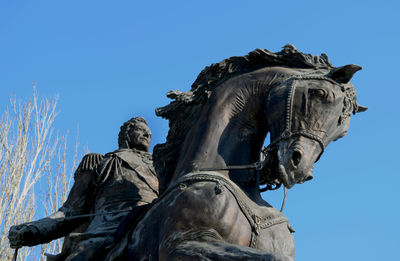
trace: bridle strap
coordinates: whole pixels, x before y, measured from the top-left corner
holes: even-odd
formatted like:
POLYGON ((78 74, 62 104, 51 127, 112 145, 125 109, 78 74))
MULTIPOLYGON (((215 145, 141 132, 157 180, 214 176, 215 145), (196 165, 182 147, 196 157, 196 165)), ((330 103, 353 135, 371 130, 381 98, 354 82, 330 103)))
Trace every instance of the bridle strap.
MULTIPOLYGON (((271 151, 278 145, 280 141, 289 139, 294 136, 302 136, 318 142, 321 147, 321 155, 326 147, 322 139, 316 135, 306 130, 291 131, 291 127, 293 104, 294 95, 296 87, 295 81, 300 79, 305 80, 311 80, 315 79, 322 80, 326 80, 331 82, 334 81, 326 77, 316 76, 309 76, 309 74, 293 76, 283 82, 290 82, 290 87, 288 91, 288 95, 286 103, 285 127, 283 131, 280 136, 271 142, 263 151, 267 153, 271 151)), ((315 72, 310 72, 313 73, 315 72)))
POLYGON ((300 131, 293 131, 295 132, 286 131, 282 132, 282 134, 267 146, 263 151, 266 153, 267 153, 271 151, 283 140, 289 139, 294 136, 302 136, 310 139, 316 141, 320 146, 322 150, 321 153, 322 155, 323 151, 324 153, 325 147, 323 140, 316 135, 306 131, 302 130, 300 131))

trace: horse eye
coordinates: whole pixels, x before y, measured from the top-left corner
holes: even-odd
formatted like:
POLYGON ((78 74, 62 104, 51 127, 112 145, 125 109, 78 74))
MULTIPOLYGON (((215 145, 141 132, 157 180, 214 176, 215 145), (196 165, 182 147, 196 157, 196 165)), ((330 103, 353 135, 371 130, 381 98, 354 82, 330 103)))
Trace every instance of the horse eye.
POLYGON ((312 93, 317 97, 326 97, 327 93, 325 90, 321 89, 314 89, 312 93))

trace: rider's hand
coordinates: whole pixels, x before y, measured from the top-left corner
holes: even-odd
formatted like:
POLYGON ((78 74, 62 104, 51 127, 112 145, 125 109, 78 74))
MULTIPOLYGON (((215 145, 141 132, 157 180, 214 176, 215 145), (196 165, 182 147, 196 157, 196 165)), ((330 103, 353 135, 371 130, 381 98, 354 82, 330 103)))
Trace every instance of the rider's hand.
POLYGON ((10 243, 10 247, 13 248, 19 248, 22 246, 31 246, 36 245, 36 241, 38 236, 39 236, 39 231, 35 226, 31 225, 22 224, 15 226, 11 226, 9 231, 8 238, 10 243))

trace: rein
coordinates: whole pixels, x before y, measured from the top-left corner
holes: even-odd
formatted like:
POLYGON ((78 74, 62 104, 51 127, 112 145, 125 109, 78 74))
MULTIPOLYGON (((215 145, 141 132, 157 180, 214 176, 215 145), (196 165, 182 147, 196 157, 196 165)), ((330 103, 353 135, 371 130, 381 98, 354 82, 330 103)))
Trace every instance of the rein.
MULTIPOLYGON (((81 218, 98 216, 102 215, 115 214, 132 211, 134 209, 131 207, 128 208, 123 210, 110 211, 106 212, 94 213, 90 214, 74 215, 64 217, 56 218, 51 219, 54 220, 59 221, 57 220, 63 221, 77 219, 81 218)), ((27 225, 30 225, 34 223, 38 223, 49 222, 46 220, 38 220, 36 221, 24 223, 27 225)))
POLYGON ((18 252, 19 248, 16 248, 14 252, 14 254, 12 260, 12 261, 16 261, 17 260, 18 252))
POLYGON ((261 162, 258 161, 258 162, 252 164, 244 165, 233 165, 217 168, 201 168, 198 170, 203 171, 210 171, 227 170, 241 170, 250 169, 261 170, 262 166, 261 162))

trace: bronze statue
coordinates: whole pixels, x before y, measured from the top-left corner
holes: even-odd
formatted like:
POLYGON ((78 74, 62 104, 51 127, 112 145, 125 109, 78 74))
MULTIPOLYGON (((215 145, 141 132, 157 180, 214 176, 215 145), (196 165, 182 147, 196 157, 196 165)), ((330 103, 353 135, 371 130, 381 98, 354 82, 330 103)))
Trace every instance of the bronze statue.
POLYGON ((348 129, 351 115, 367 109, 357 104, 355 89, 349 81, 360 66, 350 65, 334 68, 325 54, 317 56, 301 53, 293 45, 286 45, 282 51, 275 53, 265 50, 257 49, 242 57, 233 57, 205 68, 199 75, 189 92, 168 92, 168 97, 174 99, 169 105, 156 110, 157 115, 169 120, 170 128, 166 143, 156 146, 154 150, 154 161, 160 180, 160 196, 133 229, 109 255, 105 260, 294 260, 295 250, 292 229, 286 217, 262 199, 260 193, 260 185, 265 184, 270 187, 281 184, 288 188, 313 178, 313 165, 319 158, 328 144, 344 136, 348 129), (270 132, 271 144, 264 150, 266 160, 260 164, 260 154, 266 134, 270 132))
POLYGON ((62 252, 57 256, 48 255, 48 260, 102 260, 108 249, 114 242, 114 236, 121 221, 132 209, 134 214, 142 206, 146 206, 158 197, 158 180, 152 164, 152 156, 149 152, 151 133, 144 118, 136 117, 124 123, 119 134, 118 141, 119 149, 106 155, 96 154, 88 154, 83 159, 75 173, 75 181, 67 200, 59 210, 50 216, 40 220, 11 227, 9 234, 10 247, 17 248, 24 246, 31 246, 49 242, 54 239, 66 236, 62 252))
POLYGON ((361 67, 354 64, 335 68, 324 54, 317 56, 301 53, 293 45, 287 45, 277 54, 264 49, 257 49, 242 57, 233 57, 205 68, 199 75, 189 92, 172 91, 166 95, 174 100, 168 105, 156 110, 157 115, 169 120, 170 128, 166 143, 157 145, 154 150, 154 163, 157 175, 153 169, 149 152, 150 132, 143 118, 135 118, 122 125, 119 137, 119 150, 105 155, 91 154, 85 156, 76 172, 75 183, 66 202, 58 212, 44 219, 12 227, 8 236, 12 247, 40 244, 67 235, 62 253, 48 260, 146 260, 150 261, 189 260, 293 260, 295 253, 293 230, 285 216, 261 198, 260 191, 273 189, 282 185, 288 188, 312 179, 314 164, 320 157, 329 143, 345 136, 349 127, 350 115, 368 109, 357 104, 356 93, 350 79, 361 67), (269 132, 271 141, 267 148, 263 148, 264 139, 269 132))

